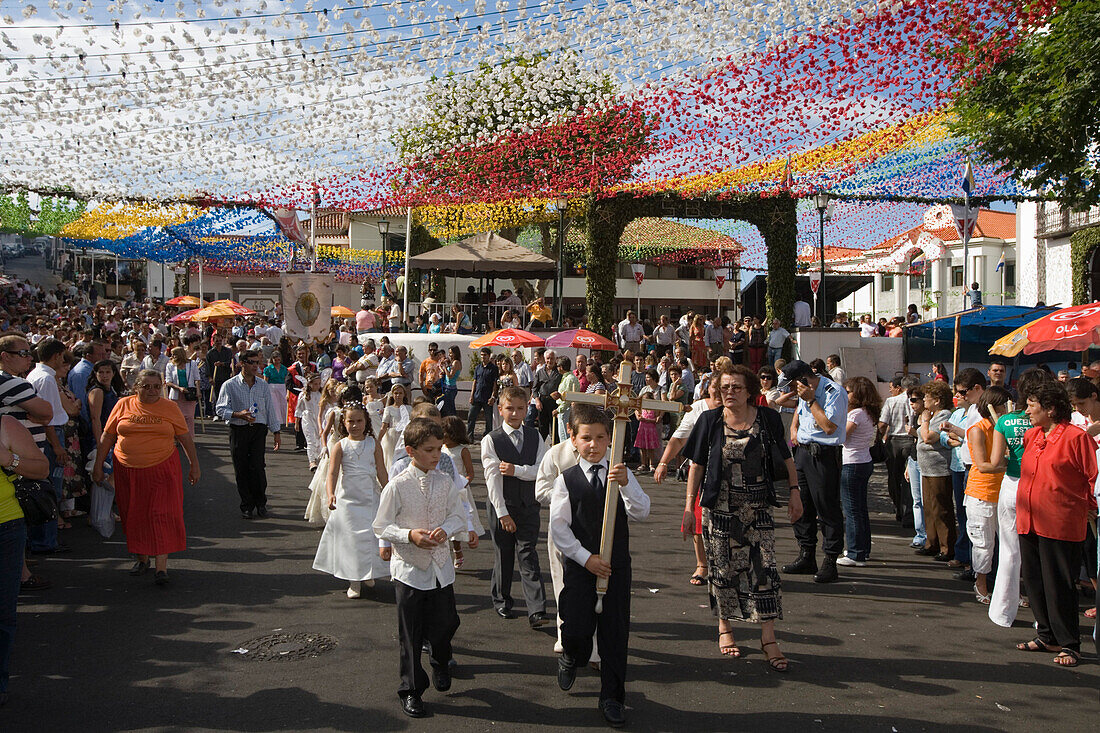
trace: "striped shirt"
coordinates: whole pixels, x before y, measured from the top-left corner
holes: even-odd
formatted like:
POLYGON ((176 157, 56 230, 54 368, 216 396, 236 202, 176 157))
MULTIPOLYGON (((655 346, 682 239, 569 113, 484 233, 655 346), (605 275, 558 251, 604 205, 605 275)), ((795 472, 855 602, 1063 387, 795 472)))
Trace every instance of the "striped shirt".
POLYGON ((251 388, 245 382, 242 373, 224 382, 221 388, 215 409, 217 416, 231 425, 241 426, 250 424, 245 420, 233 417, 231 413, 254 408, 255 424, 265 424, 271 432, 279 433, 282 425, 282 418, 276 406, 268 383, 257 376, 251 388))
POLYGON ((46 443, 45 426, 29 420, 27 413, 20 405, 24 402, 38 396, 30 381, 0 371, 0 415, 10 415, 18 419, 31 434, 39 448, 43 449, 46 443))

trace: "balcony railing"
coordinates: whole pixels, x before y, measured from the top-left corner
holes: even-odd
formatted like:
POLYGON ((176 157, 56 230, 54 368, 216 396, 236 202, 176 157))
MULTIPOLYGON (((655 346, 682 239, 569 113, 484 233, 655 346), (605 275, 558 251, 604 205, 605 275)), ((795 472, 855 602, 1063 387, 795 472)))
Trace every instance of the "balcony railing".
POLYGON ((1093 207, 1084 211, 1080 211, 1064 209, 1054 202, 1041 202, 1038 207, 1037 218, 1037 235, 1041 237, 1053 237, 1070 233, 1082 228, 1100 224, 1100 207, 1093 207))

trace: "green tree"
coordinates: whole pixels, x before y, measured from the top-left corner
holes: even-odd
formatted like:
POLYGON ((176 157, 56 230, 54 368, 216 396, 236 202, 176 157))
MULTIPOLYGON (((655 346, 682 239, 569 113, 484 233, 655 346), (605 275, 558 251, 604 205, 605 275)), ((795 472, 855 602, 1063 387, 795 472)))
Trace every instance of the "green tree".
POLYGON ((1068 3, 1039 27, 1021 38, 995 34, 974 44, 964 34, 954 54, 957 60, 954 131, 975 141, 986 161, 1001 162, 1000 170, 1014 174, 1023 184, 1041 194, 1053 196, 1069 206, 1081 208, 1100 203, 1098 172, 1100 121, 1100 1, 1080 0, 1068 3))

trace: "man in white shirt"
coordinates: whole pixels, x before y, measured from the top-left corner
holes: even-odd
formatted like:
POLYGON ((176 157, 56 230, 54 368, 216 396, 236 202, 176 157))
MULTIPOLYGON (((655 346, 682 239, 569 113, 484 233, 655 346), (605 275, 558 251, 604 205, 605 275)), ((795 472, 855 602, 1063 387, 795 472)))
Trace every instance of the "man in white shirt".
POLYGON ((713 316, 706 320, 704 328, 704 341, 708 350, 710 359, 716 359, 722 356, 723 348, 723 336, 721 324, 719 316, 713 316))
POLYGON ((767 353, 767 365, 773 365, 781 357, 787 341, 790 337, 790 333, 782 325, 780 320, 777 318, 772 320, 772 328, 768 336, 767 344, 768 348, 767 353))
POLYGON ((664 314, 659 317, 658 325, 655 327, 651 337, 655 346, 655 354, 658 359, 669 352, 675 339, 675 329, 672 325, 667 314, 664 314))
POLYGON ((619 337, 620 346, 625 350, 629 350, 638 354, 645 339, 644 330, 643 326, 638 322, 636 314, 633 310, 629 310, 626 315, 626 318, 618 324, 617 332, 619 337))
POLYGON ((878 336, 878 326, 874 323, 870 314, 864 314, 860 319, 860 329, 861 337, 868 338, 878 336))
POLYGON ((270 341, 271 341, 277 348, 284 335, 284 331, 273 319, 267 329, 266 334, 270 341))
POLYGON ((154 339, 149 343, 148 352, 142 363, 142 369, 148 369, 156 371, 163 375, 169 360, 167 356, 162 352, 163 342, 158 339, 154 339))
POLYGON ((516 376, 516 384, 529 392, 532 384, 534 380, 534 376, 530 366, 526 363, 524 353, 521 348, 515 348, 512 353, 513 365, 513 370, 516 376))
POLYGON ((514 306, 522 306, 523 303, 519 297, 514 294, 510 289, 503 289, 501 293, 501 297, 492 304, 495 306, 505 306, 509 307, 514 306))
POLYGON ((831 354, 826 359, 826 368, 831 379, 839 385, 843 386, 847 378, 845 370, 842 368, 840 356, 836 354, 831 354))
POLYGON ((812 322, 812 314, 810 306, 806 301, 799 299, 793 304, 793 327, 800 328, 810 327, 812 322))
MULTIPOLYGON (((26 378, 34 388, 38 397, 48 402, 52 410, 52 416, 45 430, 47 449, 43 451, 49 460, 51 472, 49 480, 59 502, 62 498, 63 484, 62 468, 73 463, 64 445, 63 429, 69 418, 61 401, 56 371, 62 367, 67 349, 61 341, 50 337, 40 342, 35 349, 39 362, 29 373, 26 378)), ((68 551, 66 547, 58 542, 56 518, 43 525, 29 528, 28 535, 32 552, 42 554, 68 551)))

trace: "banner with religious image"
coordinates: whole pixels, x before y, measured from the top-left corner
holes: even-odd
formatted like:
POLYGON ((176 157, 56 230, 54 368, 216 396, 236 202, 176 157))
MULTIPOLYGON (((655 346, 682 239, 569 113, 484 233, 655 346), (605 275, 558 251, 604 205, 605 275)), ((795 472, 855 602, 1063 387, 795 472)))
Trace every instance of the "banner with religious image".
POLYGON ((307 273, 282 274, 282 300, 284 319, 284 331, 293 343, 300 340, 312 343, 323 341, 327 336, 331 326, 331 311, 333 287, 333 275, 326 273, 307 273))

